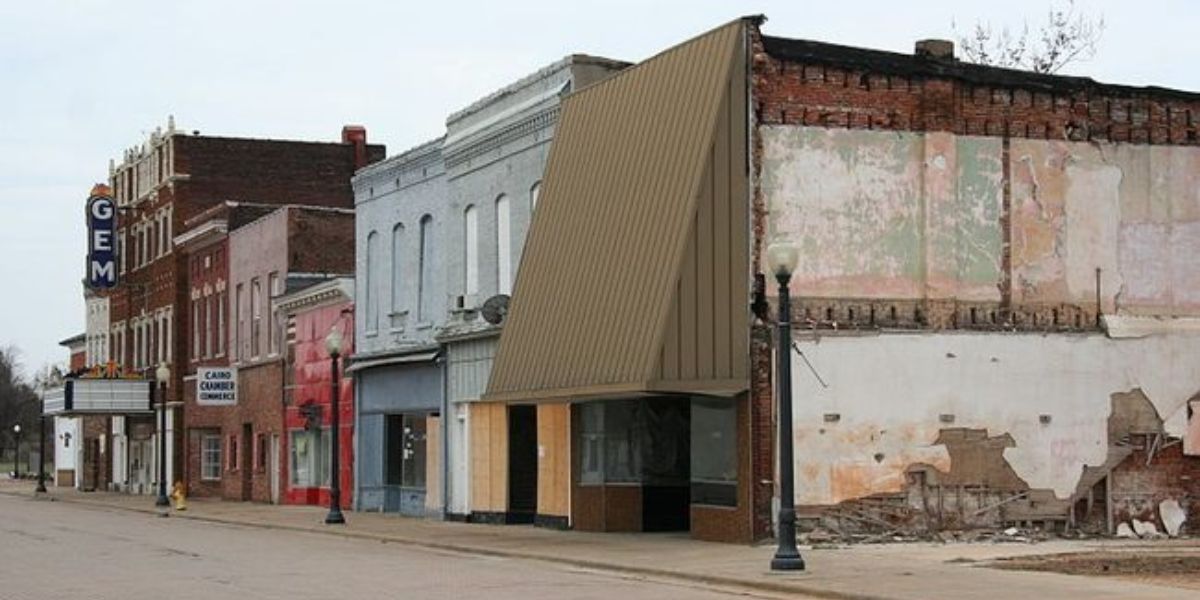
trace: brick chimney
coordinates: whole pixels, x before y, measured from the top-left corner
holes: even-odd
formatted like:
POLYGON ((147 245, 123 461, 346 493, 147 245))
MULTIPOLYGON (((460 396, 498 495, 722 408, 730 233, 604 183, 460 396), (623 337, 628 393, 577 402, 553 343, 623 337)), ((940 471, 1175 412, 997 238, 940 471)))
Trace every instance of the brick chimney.
POLYGON ((950 60, 954 60, 954 44, 951 40, 933 39, 918 40, 915 45, 915 55, 921 57, 950 60))
POLYGON ((367 165, 367 154, 366 150, 367 140, 367 133, 365 127, 358 125, 345 125, 342 130, 341 141, 345 144, 354 144, 355 170, 360 169, 367 165))

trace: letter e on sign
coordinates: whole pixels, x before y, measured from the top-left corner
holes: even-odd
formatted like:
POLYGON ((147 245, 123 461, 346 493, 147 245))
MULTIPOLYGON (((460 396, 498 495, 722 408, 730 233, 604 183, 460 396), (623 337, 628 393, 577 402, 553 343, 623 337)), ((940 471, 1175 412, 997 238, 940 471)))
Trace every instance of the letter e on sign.
POLYGON ((88 228, 88 251, 86 261, 87 285, 92 288, 111 288, 117 285, 116 252, 113 242, 116 230, 116 205, 106 186, 98 185, 93 190, 87 201, 86 208, 86 217, 88 228))

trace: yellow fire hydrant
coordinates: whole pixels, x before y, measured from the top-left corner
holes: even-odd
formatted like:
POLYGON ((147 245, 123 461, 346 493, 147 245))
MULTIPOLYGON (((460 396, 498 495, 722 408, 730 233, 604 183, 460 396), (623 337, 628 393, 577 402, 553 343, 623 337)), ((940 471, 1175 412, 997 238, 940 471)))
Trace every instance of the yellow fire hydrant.
POLYGON ((173 486, 170 496, 174 503, 175 510, 179 511, 183 511, 187 509, 186 498, 186 493, 182 481, 176 481, 173 486))

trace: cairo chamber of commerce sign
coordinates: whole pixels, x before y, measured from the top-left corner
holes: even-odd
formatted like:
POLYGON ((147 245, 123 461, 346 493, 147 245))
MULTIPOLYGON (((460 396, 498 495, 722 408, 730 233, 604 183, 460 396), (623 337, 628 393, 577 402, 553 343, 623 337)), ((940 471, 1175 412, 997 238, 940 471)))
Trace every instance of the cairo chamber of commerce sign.
POLYGON ((199 367, 197 371, 196 379, 197 385, 196 404, 210 406, 224 406, 237 405, 237 374, 235 368, 221 367, 199 367))
POLYGON ((86 216, 88 229, 87 278, 88 286, 94 289, 115 287, 117 283, 117 255, 115 243, 117 221, 116 216, 116 206, 107 186, 96 185, 86 203, 86 216))

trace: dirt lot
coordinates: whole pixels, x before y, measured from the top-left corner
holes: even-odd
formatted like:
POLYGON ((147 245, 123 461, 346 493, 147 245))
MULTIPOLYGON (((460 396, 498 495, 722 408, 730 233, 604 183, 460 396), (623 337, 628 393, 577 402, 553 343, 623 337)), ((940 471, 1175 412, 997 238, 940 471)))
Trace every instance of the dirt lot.
POLYGON ((1200 548, 1174 548, 1152 549, 1148 548, 1128 551, 1105 551, 1031 556, 999 560, 987 565, 994 568, 1016 570, 1042 571, 1076 575, 1119 578, 1124 580, 1189 589, 1200 590, 1200 548))

